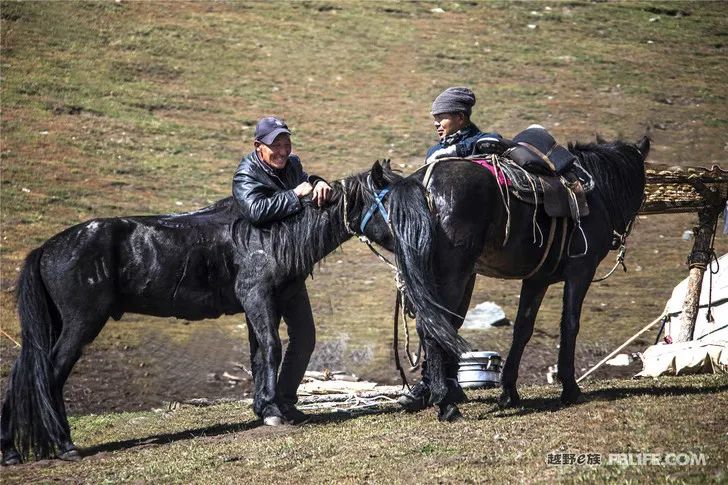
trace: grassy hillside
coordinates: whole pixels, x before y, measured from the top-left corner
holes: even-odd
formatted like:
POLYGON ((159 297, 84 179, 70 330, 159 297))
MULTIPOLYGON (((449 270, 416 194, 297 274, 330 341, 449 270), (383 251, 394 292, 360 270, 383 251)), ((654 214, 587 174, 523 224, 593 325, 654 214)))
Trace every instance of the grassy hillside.
MULTIPOLYGON (((333 179, 368 169, 375 159, 388 158, 405 173, 414 170, 436 137, 429 114, 430 102, 445 86, 469 85, 478 95, 473 118, 481 128, 511 136, 532 122, 541 122, 562 141, 593 139, 594 134, 635 139, 647 131, 655 141, 650 160, 673 164, 728 166, 726 154, 728 6, 725 2, 326 2, 120 2, 0 2, 0 326, 11 338, 20 339, 12 290, 25 254, 61 229, 90 218, 189 211, 229 195, 231 178, 240 157, 251 149, 255 120, 270 113, 284 117, 294 131, 294 146, 309 172, 333 179)), ((237 384, 219 377, 248 363, 246 330, 241 315, 196 323, 127 315, 119 322, 110 322, 78 364, 66 389, 70 413, 146 410, 163 402, 195 397, 241 397, 250 383, 237 384)), ((391 361, 392 280, 390 271, 354 240, 323 262, 308 285, 317 324, 318 343, 311 367, 341 369, 384 382, 397 379, 391 361)), ((577 351, 577 370, 583 370, 659 314, 674 285, 687 275, 685 259, 692 245, 680 236, 696 222, 693 215, 641 217, 629 243, 628 272, 592 287, 586 301, 577 351)), ((534 336, 523 358, 522 382, 544 384, 546 368, 556 362, 561 295, 557 285, 547 294, 534 336)), ((472 303, 495 300, 513 319, 518 302, 519 282, 478 279, 472 303)), ((103 432, 107 422, 125 421, 125 414, 75 420, 82 447, 117 439, 103 432)), ((465 334, 478 348, 508 352, 511 328, 465 334)), ((18 348, 2 335, 0 373, 3 383, 18 348)), ((688 391, 681 399, 686 409, 715 398, 688 391)), ((387 432, 363 424, 382 416, 346 422, 383 437, 387 432)), ((427 433, 450 433, 427 417, 427 433)), ((130 463, 128 477, 154 477, 154 468, 138 474, 130 463)), ((664 396, 650 399, 655 423, 664 396)), ((716 252, 728 253, 728 239, 717 238, 716 252)), ((114 480, 104 472, 93 472, 88 481, 114 480)), ((639 350, 655 337, 650 335, 626 350, 639 350)), ((532 413, 527 419, 547 420, 553 413, 532 413)), ((661 443, 662 438, 647 434, 645 445, 661 443)), ((28 467, 29 476, 56 468, 28 467)), ((614 262, 610 255, 599 270, 605 274, 614 262)), ((222 412, 205 418, 212 427, 222 412)), ((707 440, 715 447, 723 435, 707 440)), ((534 395, 555 390, 533 389, 534 395)))

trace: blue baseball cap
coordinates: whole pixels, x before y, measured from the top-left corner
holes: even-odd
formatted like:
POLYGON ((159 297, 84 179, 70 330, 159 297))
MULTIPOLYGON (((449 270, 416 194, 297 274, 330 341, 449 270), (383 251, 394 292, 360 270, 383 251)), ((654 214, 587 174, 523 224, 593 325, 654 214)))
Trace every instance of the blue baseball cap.
POLYGON ((283 133, 290 135, 292 135, 284 121, 272 116, 262 118, 257 122, 255 133, 255 140, 260 142, 266 145, 270 145, 275 139, 279 135, 283 133))

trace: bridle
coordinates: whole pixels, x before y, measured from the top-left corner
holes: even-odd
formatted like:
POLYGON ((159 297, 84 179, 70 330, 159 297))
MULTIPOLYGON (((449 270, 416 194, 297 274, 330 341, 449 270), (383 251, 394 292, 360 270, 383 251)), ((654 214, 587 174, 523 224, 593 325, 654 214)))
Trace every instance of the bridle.
POLYGON ((379 191, 373 190, 375 198, 374 201, 362 219, 360 225, 360 231, 363 235, 366 226, 374 214, 378 211, 381 213, 385 221, 389 224, 389 215, 382 202, 391 189, 388 186, 379 191))
POLYGON ((345 228, 350 235, 356 237, 362 242, 366 244, 374 254, 394 271, 397 277, 397 285, 400 289, 399 274, 397 267, 383 255, 373 246, 372 242, 364 233, 366 226, 372 218, 377 212, 381 213, 391 232, 394 234, 389 223, 389 214, 386 208, 383 204, 384 199, 391 190, 388 186, 378 192, 370 186, 370 189, 374 195, 374 201, 361 220, 359 227, 359 232, 354 230, 349 219, 349 214, 346 179, 342 179, 340 183, 342 187, 343 207, 343 215, 345 228))

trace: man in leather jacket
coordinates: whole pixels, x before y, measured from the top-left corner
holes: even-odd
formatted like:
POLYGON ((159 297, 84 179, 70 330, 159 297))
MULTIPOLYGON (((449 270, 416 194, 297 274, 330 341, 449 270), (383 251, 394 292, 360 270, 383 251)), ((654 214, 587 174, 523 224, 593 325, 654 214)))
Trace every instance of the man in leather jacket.
POLYGON ((501 140, 502 136, 497 133, 483 133, 470 119, 472 108, 476 101, 474 93, 468 87, 450 87, 437 96, 433 103, 431 112, 440 142, 427 150, 425 164, 431 163, 439 158, 454 157, 466 157, 474 153, 476 143, 483 138, 491 138, 495 140, 501 140))
MULTIPOLYGON (((292 148, 289 129, 283 121, 273 116, 260 119, 256 127, 253 151, 242 159, 233 178, 232 191, 243 216, 255 225, 264 225, 278 221, 302 210, 301 198, 311 194, 313 201, 319 205, 325 204, 330 198, 332 188, 321 177, 309 176, 304 171, 299 157, 291 154, 292 148)), ((295 408, 297 400, 296 392, 305 372, 315 345, 315 327, 304 276, 294 285, 295 289, 290 299, 283 303, 280 312, 288 328, 289 342, 284 355, 278 379, 281 403, 279 407, 283 417, 263 416, 265 425, 299 424, 308 420, 307 416, 295 408)), ((257 342, 251 338, 251 352, 254 353, 257 342)))

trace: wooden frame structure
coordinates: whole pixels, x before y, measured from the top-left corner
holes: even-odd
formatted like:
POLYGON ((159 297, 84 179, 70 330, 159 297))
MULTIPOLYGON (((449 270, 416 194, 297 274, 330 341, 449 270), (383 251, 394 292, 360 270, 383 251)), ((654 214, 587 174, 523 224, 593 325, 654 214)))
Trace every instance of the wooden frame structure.
POLYGON ((728 209, 728 172, 715 165, 710 168, 694 167, 672 167, 646 162, 646 176, 645 199, 640 211, 641 215, 673 213, 698 213, 698 222, 694 229, 694 244, 688 259, 689 273, 688 288, 679 327, 678 337, 673 341, 680 342, 692 340, 698 309, 704 273, 715 256, 713 246, 718 218, 723 211, 728 209))

